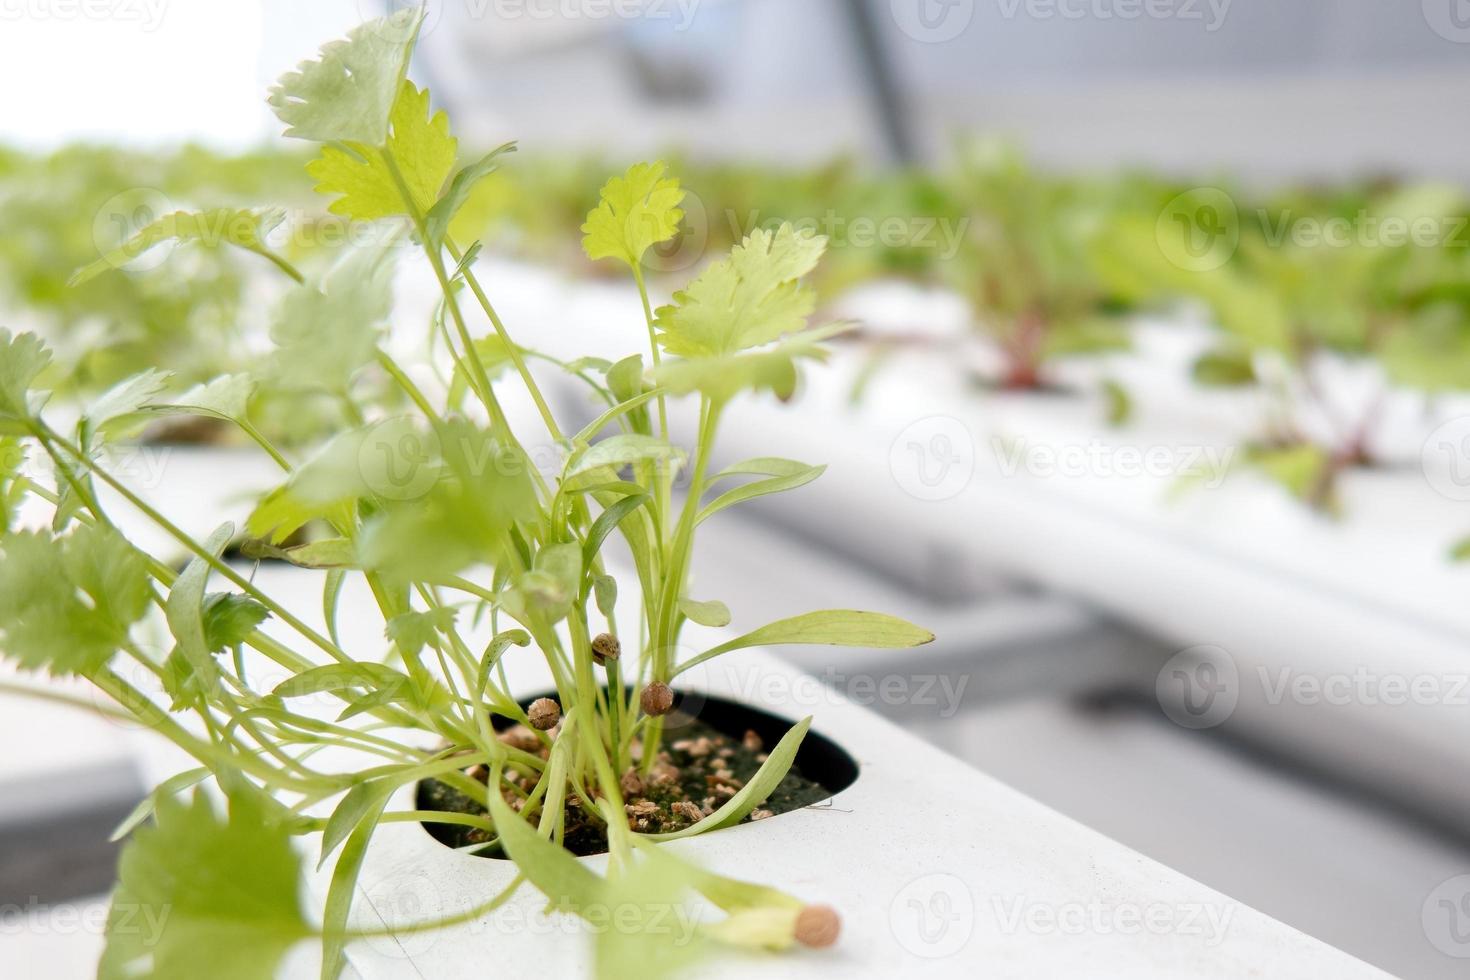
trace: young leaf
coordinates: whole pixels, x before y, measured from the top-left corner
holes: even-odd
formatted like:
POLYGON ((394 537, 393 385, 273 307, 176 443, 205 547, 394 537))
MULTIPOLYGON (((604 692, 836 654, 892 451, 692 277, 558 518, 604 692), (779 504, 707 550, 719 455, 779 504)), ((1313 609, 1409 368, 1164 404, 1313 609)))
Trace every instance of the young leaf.
POLYGON ((221 376, 161 402, 153 402, 144 406, 144 410, 161 415, 195 415, 220 419, 226 421, 238 421, 245 418, 249 399, 256 383, 246 373, 221 376))
POLYGON ((193 242, 214 248, 231 245, 265 257, 274 257, 265 243, 266 236, 284 220, 285 212, 280 209, 256 210, 221 208, 200 212, 175 212, 164 216, 143 227, 124 243, 105 253, 96 261, 76 272, 67 283, 72 287, 79 286, 111 270, 120 268, 165 241, 193 242))
POLYGON ((698 601, 685 598, 680 600, 679 609, 690 621, 702 626, 717 628, 727 626, 731 620, 730 610, 722 601, 698 601))
POLYGON ((677 179, 664 177, 667 165, 661 162, 633 164, 623 176, 611 178, 602 188, 600 204, 588 214, 582 229, 584 250, 590 259, 617 258, 634 268, 639 266, 648 247, 672 239, 684 214, 678 207, 685 195, 677 179))
POLYGON ((742 391, 770 390, 780 398, 788 400, 794 393, 798 378, 797 363, 802 360, 825 361, 827 352, 820 342, 851 328, 849 324, 830 324, 788 336, 778 343, 755 351, 696 357, 666 362, 654 372, 655 380, 674 394, 701 392, 718 401, 725 401, 742 391))
POLYGON ((0 622, 3 626, 3 650, 26 669, 48 669, 53 675, 90 674, 105 665, 115 651, 129 641, 129 628, 145 614, 149 601, 149 582, 143 557, 116 532, 103 525, 79 526, 62 538, 42 532, 17 532, 0 539, 0 622))
POLYGON ((530 635, 523 630, 513 629, 496 634, 488 645, 481 660, 478 676, 478 689, 482 695, 488 684, 490 672, 508 647, 512 645, 525 648, 531 641, 530 635))
POLYGON ((442 244, 456 215, 470 195, 477 183, 496 171, 500 167, 500 156, 515 152, 517 145, 513 142, 508 142, 456 173, 444 195, 431 207, 426 216, 427 237, 431 246, 442 244))
MULTIPOLYGON (((218 678, 218 668, 212 657, 206 635, 204 605, 206 588, 211 569, 211 564, 201 557, 194 557, 174 583, 165 604, 165 615, 170 630, 177 642, 177 652, 186 670, 180 670, 171 685, 176 709, 194 698, 211 691, 218 678)), ((226 522, 216 529, 204 543, 204 550, 217 559, 234 535, 235 529, 232 523, 226 522)))
POLYGON ((210 653, 218 653, 240 646, 271 614, 264 605, 244 595, 233 593, 210 593, 204 599, 204 612, 205 642, 210 653))
POLYGON ((576 543, 566 543, 546 547, 537 552, 533 569, 517 578, 516 588, 506 595, 505 609, 518 620, 524 623, 529 612, 536 609, 554 622, 566 616, 579 596, 582 572, 582 550, 576 543))
POLYGON ((102 431, 112 423, 132 416, 149 403, 168 385, 171 374, 153 369, 149 369, 117 384, 98 398, 85 414, 82 427, 84 431, 83 444, 90 442, 91 435, 102 431))
POLYGON ((226 980, 271 980, 288 949, 314 932, 305 919, 298 894, 299 864, 285 827, 267 819, 252 799, 232 796, 227 819, 218 817, 205 794, 196 791, 191 803, 165 796, 158 800, 155 825, 140 829, 124 849, 107 928, 107 942, 98 971, 99 980, 126 980, 143 975, 160 980, 192 980, 204 976, 226 980))
POLYGON ((425 646, 437 646, 440 634, 446 634, 453 629, 457 613, 452 607, 439 607, 425 612, 412 611, 398 615, 389 620, 386 627, 386 637, 395 643, 402 654, 407 657, 417 656, 425 646))
POLYGON ((388 134, 389 117, 427 8, 420 6, 399 10, 391 16, 362 24, 348 33, 347 39, 323 45, 316 60, 302 62, 296 70, 283 76, 269 94, 269 102, 279 119, 288 126, 285 136, 324 143, 343 141, 382 147, 388 134))
POLYGON ((318 284, 308 283, 289 291, 275 312, 269 335, 278 348, 272 358, 270 380, 290 389, 325 390, 337 396, 346 391, 355 372, 375 359, 380 333, 392 309, 392 277, 397 250, 386 244, 352 249, 318 284))
POLYGON ((629 495, 607 506, 590 528, 583 549, 583 564, 590 566, 593 560, 600 550, 606 538, 618 524, 641 505, 649 502, 652 498, 646 492, 629 495))
POLYGON ((367 786, 374 786, 349 807, 346 797, 333 814, 323 841, 321 864, 335 847, 335 842, 328 846, 329 838, 340 831, 331 824, 336 820, 346 837, 346 843, 334 869, 323 914, 323 944, 321 980, 337 980, 344 971, 346 947, 351 938, 347 933, 348 919, 368 844, 391 794, 390 787, 379 788, 371 784, 363 784, 348 793, 348 797, 367 786))
POLYGON ((409 678, 392 668, 369 662, 337 663, 308 669, 281 683, 271 692, 275 696, 289 699, 319 693, 336 693, 355 688, 406 690, 409 685, 409 678))
POLYGON ((1196 383, 1208 387, 1235 387, 1253 384, 1257 380, 1250 351, 1236 347, 1227 347, 1204 353, 1194 362, 1191 372, 1196 383))
MULTIPOLYGON (((450 133, 446 113, 430 114, 428 90, 419 90, 412 82, 404 80, 391 112, 391 128, 386 147, 411 195, 412 209, 422 216, 434 206, 457 158, 457 141, 450 133)), ((316 192, 340 196, 328 207, 331 212, 356 220, 370 220, 410 214, 410 205, 405 200, 388 163, 376 149, 376 144, 348 146, 323 146, 320 157, 307 166, 307 172, 318 181, 316 192)))
POLYGON ((830 610, 809 613, 775 622, 710 649, 678 666, 676 674, 721 654, 735 650, 764 645, 825 645, 888 649, 908 648, 933 642, 933 634, 901 619, 883 614, 848 610, 830 610))
POLYGON ((203 767, 199 767, 176 774, 154 788, 114 830, 108 839, 110 843, 116 843, 124 839, 153 814, 159 799, 173 796, 200 783, 210 776, 210 769, 203 767))
MULTIPOLYGON (((826 466, 805 466, 801 464, 794 464, 796 468, 766 480, 755 481, 727 491, 701 509, 696 518, 700 523, 721 510, 748 500, 801 487, 815 480, 825 472, 826 466)), ((720 475, 731 475, 729 469, 720 475)))
POLYGON ((631 463, 646 460, 683 462, 685 455, 682 450, 656 437, 630 433, 624 433, 609 437, 570 457, 562 481, 569 482, 581 475, 609 466, 615 470, 631 463))
POLYGON ((656 315, 660 343, 669 354, 691 358, 720 356, 762 345, 802 328, 814 305, 813 293, 801 289, 798 280, 814 268, 826 248, 826 238, 797 232, 788 222, 773 233, 757 228, 727 258, 709 267, 685 290, 674 295, 674 304, 659 308, 656 315))
MULTIPOLYGON (((0 329, 0 421, 19 422, 31 417, 30 388, 36 378, 51 363, 51 351, 33 334, 12 335, 8 330, 0 329)), ((24 427, 5 427, 12 434, 29 434, 24 427)))
POLYGON ((358 783, 345 793, 331 814, 323 831, 321 846, 317 868, 321 868, 336 849, 363 820, 381 812, 397 785, 392 778, 381 778, 358 783))
POLYGON ((753 777, 733 796, 711 814, 691 826, 673 832, 644 836, 661 841, 689 837, 738 824, 749 812, 766 800, 781 782, 793 763, 800 745, 811 725, 812 718, 808 716, 796 724, 785 734, 753 777))
POLYGON ((702 971, 691 969, 707 951, 708 943, 702 939, 697 911, 689 901, 693 878, 683 863, 639 860, 607 881, 607 907, 617 912, 613 927, 598 929, 593 959, 596 977, 650 980, 699 975, 702 971))

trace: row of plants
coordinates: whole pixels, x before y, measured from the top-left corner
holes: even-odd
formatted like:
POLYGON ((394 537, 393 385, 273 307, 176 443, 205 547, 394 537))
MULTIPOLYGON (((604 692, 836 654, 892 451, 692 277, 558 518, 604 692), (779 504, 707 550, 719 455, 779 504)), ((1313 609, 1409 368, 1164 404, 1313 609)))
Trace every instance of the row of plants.
MULTIPOLYGON (((1195 385, 1254 393, 1261 419, 1240 458, 1316 509, 1335 512, 1341 475, 1354 469, 1403 463, 1404 452, 1375 443, 1377 418, 1386 400, 1405 391, 1424 400, 1427 426, 1437 397, 1470 388, 1470 212, 1461 188, 1380 180, 1261 193, 1229 185, 1195 187, 1153 175, 1064 176, 1037 169, 1004 142, 970 141, 941 170, 871 173, 844 159, 812 170, 677 160, 688 195, 680 234, 651 248, 641 271, 655 287, 692 273, 757 229, 772 230, 784 221, 830 239, 828 260, 809 278, 823 305, 865 282, 897 278, 954 291, 969 303, 973 334, 936 339, 932 331, 851 331, 843 340, 874 352, 866 382, 895 347, 955 345, 981 385, 1012 391, 1057 391, 1069 375, 1063 364, 1128 351, 1137 312, 1187 302, 1204 309, 1219 339, 1192 367, 1195 385), (1346 404, 1324 376, 1342 364, 1368 367, 1379 389, 1346 404)), ((74 149, 49 158, 0 157, 0 217, 20 233, 8 235, 0 295, 32 316, 60 353, 45 382, 57 392, 97 393, 148 365, 166 362, 193 381, 266 357, 251 335, 291 331, 290 312, 247 299, 246 276, 262 272, 217 249, 189 249, 190 276, 169 276, 157 268, 93 278, 73 290, 59 271, 96 258, 98 201, 140 187, 156 188, 172 199, 237 205, 275 187, 292 215, 282 252, 309 272, 334 262, 350 208, 310 203, 305 158, 284 152, 230 160, 192 149, 167 158, 74 149)), ((583 255, 573 230, 598 199, 605 159, 561 155, 509 162, 471 188, 451 227, 457 238, 589 276, 608 273, 583 255)), ((304 378, 296 390, 255 396, 256 426, 283 444, 319 439, 351 421, 339 393, 304 378)), ((1103 369, 1096 380, 1111 424, 1127 423, 1134 399, 1103 369)), ((390 378, 378 377, 380 398, 400 397, 390 378)))
MULTIPOLYGON (((818 611, 737 633, 703 650, 685 649, 686 624, 725 627, 734 615, 721 601, 689 593, 698 528, 732 506, 811 483, 822 467, 767 457, 712 471, 710 460, 727 406, 751 394, 792 395, 802 362, 820 361, 842 325, 807 326, 817 300, 806 283, 827 243, 790 225, 753 231, 656 309, 643 282, 647 251, 679 233, 684 191, 663 163, 638 164, 603 184, 596 204, 578 219, 586 258, 626 269, 642 297, 647 350, 568 365, 606 408, 575 432, 553 411, 473 265, 482 243, 456 237, 455 218, 475 187, 503 163, 508 146, 463 164, 448 120, 405 75, 424 12, 416 7, 364 25, 282 78, 269 97, 289 136, 315 145, 308 169, 335 212, 384 230, 311 272, 268 243, 277 207, 229 207, 164 214, 78 276, 79 283, 124 277, 113 269, 174 241, 231 253, 278 277, 283 315, 251 369, 188 382, 152 365, 73 410, 50 401, 53 349, 33 333, 0 332, 0 517, 0 650, 22 669, 90 680, 125 715, 173 742, 197 764, 159 785, 129 821, 99 977, 270 977, 297 943, 320 942, 324 979, 341 974, 352 942, 479 920, 530 884, 556 912, 597 922, 616 909, 618 927, 597 929, 592 960, 600 977, 670 976, 716 946, 770 950, 833 944, 841 924, 837 910, 703 868, 659 845, 712 832, 824 796, 793 767, 811 718, 792 724, 771 745, 740 731, 669 731, 689 670, 745 647, 794 644, 903 648, 931 641, 932 634, 892 616, 846 610, 818 611), (236 429, 281 471, 280 484, 257 502, 245 530, 301 570, 271 591, 225 557, 233 525, 194 537, 108 469, 105 450, 161 417, 205 418, 236 429), (405 821, 458 829, 457 847, 510 859, 516 872, 504 890, 442 919, 365 927, 352 914, 360 871, 379 829, 405 821), (249 417, 257 397, 297 391, 307 379, 333 392, 352 421, 312 452, 278 444, 249 417), (413 345, 423 362, 389 354, 392 269, 413 254, 441 287, 437 310, 413 345), (348 582, 361 582, 382 616, 382 644, 345 644, 337 611, 348 582), (117 509, 142 519, 190 555, 182 568, 128 536, 117 509), (316 863, 333 867, 324 909, 307 909, 300 896, 307 837, 316 863), (528 704, 505 670, 513 657, 536 658, 552 689, 528 704), (659 923, 694 895, 716 911, 677 943, 659 923), (510 388, 530 397, 540 431, 516 431, 503 407, 510 388), (667 439, 675 413, 697 417, 698 439, 686 454, 667 439), (303 590, 320 591, 320 626, 293 612, 303 590), (406 409, 393 414, 374 385, 388 377, 406 409), (606 851, 602 875, 576 856, 606 851), (323 532, 306 545, 291 542, 309 524, 323 532)), ((187 279, 191 252, 177 252, 158 272, 187 279)))

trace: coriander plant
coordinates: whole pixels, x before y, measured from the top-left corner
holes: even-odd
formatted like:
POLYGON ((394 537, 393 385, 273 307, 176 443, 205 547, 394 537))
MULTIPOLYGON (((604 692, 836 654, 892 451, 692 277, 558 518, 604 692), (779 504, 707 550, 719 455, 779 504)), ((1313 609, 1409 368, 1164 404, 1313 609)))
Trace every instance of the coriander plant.
POLYGON ((595 961, 602 976, 665 974, 712 943, 775 949, 832 943, 839 925, 833 910, 696 867, 656 843, 718 830, 746 819, 788 774, 809 717, 769 748, 758 771, 706 812, 694 805, 653 833, 627 794, 660 777, 665 721, 686 670, 736 649, 769 644, 916 646, 932 635, 894 617, 848 611, 813 612, 737 635, 693 656, 677 656, 685 622, 724 626, 728 609, 688 594, 693 541, 701 524, 743 501, 810 483, 822 470, 783 459, 755 459, 711 473, 711 452, 726 405, 745 392, 793 393, 800 361, 823 358, 822 342, 841 327, 806 328, 814 300, 801 280, 820 260, 825 241, 784 228, 754 232, 657 310, 642 281, 645 252, 678 232, 682 191, 662 164, 641 164, 608 181, 582 229, 587 256, 625 265, 639 292, 650 348, 620 361, 561 364, 593 388, 607 407, 590 425, 566 431, 527 365, 538 354, 514 341, 474 268, 478 244, 463 246, 448 232, 458 207, 511 147, 460 167, 448 120, 405 75, 424 12, 413 8, 363 25, 281 79, 269 100, 291 136, 321 145, 309 171, 338 214, 382 224, 381 242, 354 250, 322 277, 305 277, 263 241, 272 210, 170 215, 124 246, 123 260, 170 236, 244 249, 288 276, 264 368, 173 393, 169 376, 152 370, 114 387, 75 418, 36 389, 51 354, 34 335, 0 333, 0 517, 0 649, 23 669, 84 678, 198 763, 159 786, 130 820, 100 976, 269 978, 289 949, 305 939, 322 943, 324 978, 340 974, 351 942, 377 934, 351 917, 358 877, 376 829, 390 823, 435 821, 469 828, 517 868, 509 888, 446 920, 394 924, 389 932, 432 928, 485 916, 528 882, 568 915, 623 905, 643 912, 697 893, 725 914, 680 946, 641 922, 598 934, 595 961), (270 592, 221 556, 236 530, 227 522, 201 541, 107 468, 105 449, 160 413, 229 420, 280 467, 281 479, 248 516, 247 533, 297 566, 288 594, 270 592), (248 417, 251 392, 313 384, 336 395, 357 421, 301 461, 276 446, 248 417), (443 294, 420 347, 447 361, 432 385, 386 350, 390 276, 398 253, 411 250, 425 262, 443 294), (383 620, 383 646, 348 649, 336 613, 348 579, 361 579, 383 620), (523 387, 546 439, 563 450, 555 470, 537 469, 502 400, 509 386, 523 387), (325 909, 310 915, 298 896, 302 859, 291 838, 311 835, 318 863, 333 862, 325 909), (538 657, 555 692, 524 708, 507 682, 506 657, 538 657), (476 801, 472 813, 402 809, 402 791, 431 780, 476 801), (572 817, 605 837, 608 872, 598 875, 563 846, 572 817), (190 555, 181 568, 123 533, 142 519, 190 555), (363 391, 364 375, 388 379, 413 411, 396 418, 363 391), (698 438, 688 456, 667 439, 676 412, 697 413, 698 438), (322 589, 320 628, 290 608, 305 588, 322 589), (168 695, 156 704, 131 679, 142 673, 168 695), (284 683, 261 686, 259 664, 288 673, 284 683), (616 537, 630 557, 616 569, 604 546, 616 537), (140 913, 163 925, 156 937, 130 926, 140 913))

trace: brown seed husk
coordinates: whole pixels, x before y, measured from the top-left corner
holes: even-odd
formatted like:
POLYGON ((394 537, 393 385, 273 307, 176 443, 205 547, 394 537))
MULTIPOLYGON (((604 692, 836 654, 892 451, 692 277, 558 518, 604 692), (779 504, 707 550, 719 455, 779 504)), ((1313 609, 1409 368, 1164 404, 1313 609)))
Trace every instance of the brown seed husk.
POLYGON ((795 938, 799 943, 812 948, 822 948, 832 946, 839 936, 841 925, 839 914, 829 905, 807 905, 798 914, 795 927, 795 938))
POLYGON ((546 731, 554 727, 560 719, 560 708, 556 701, 549 698, 542 698, 532 703, 528 711, 528 719, 533 727, 541 731, 546 731))
POLYGON ((659 681, 654 681, 645 687, 640 696, 640 705, 645 714, 656 717, 665 715, 672 709, 674 700, 673 693, 667 684, 659 681))
POLYGON ((608 660, 616 660, 620 657, 621 651, 620 641, 610 633, 600 633, 592 640, 591 647, 594 658, 599 665, 604 663, 608 660))

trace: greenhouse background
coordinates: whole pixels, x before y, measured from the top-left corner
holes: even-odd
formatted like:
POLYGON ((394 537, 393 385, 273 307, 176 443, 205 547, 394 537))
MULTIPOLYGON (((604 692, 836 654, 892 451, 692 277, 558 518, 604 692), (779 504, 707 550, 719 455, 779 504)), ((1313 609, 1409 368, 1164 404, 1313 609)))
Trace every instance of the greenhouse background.
MULTIPOLYGON (((644 260, 659 303, 755 231, 788 222, 829 239, 827 260, 811 278, 817 324, 851 324, 794 389, 733 406, 716 465, 771 456, 826 464, 823 479, 712 521, 697 545, 694 585, 750 624, 836 605, 881 609, 925 626, 937 640, 916 650, 776 649, 808 681, 792 704, 854 703, 1120 845, 1395 977, 1462 977, 1470 944, 1470 159, 1470 6, 1451 0, 430 0, 409 74, 453 120, 462 164, 514 139, 516 148, 453 217, 521 344, 547 355, 534 369, 559 409, 587 424, 599 414, 570 368, 647 344, 633 289, 583 253, 581 226, 606 180, 639 160, 665 160, 686 189, 684 232, 644 260)), ((264 91, 326 39, 410 4, 357 0, 210 2, 203 0, 0 1, 0 316, 0 328, 39 333, 56 352, 45 378, 53 407, 72 414, 137 371, 166 367, 181 388, 271 362, 272 323, 290 285, 255 256, 181 241, 124 262, 108 258, 127 237, 177 209, 285 207, 269 245, 313 278, 380 233, 330 210, 305 169, 316 151, 282 135, 264 91), (72 287, 73 273, 101 260, 106 273, 72 287)), ((109 838, 166 769, 143 727, 116 719, 102 694, 7 661, 0 642, 0 976, 92 976, 121 846, 109 838)), ((279 474, 238 461, 241 444, 166 418, 112 450, 129 483, 201 535, 220 509, 243 519, 279 474)), ((332 400, 258 392, 249 406, 255 426, 294 460, 355 422, 332 400)), ((438 286, 418 269, 394 276, 394 322, 432 323, 438 286)), ((284 575, 247 541, 240 568, 284 575)), ((985 815, 967 814, 945 832, 980 834, 985 815)), ((1199 976, 1239 975, 1204 952, 1199 976)), ((0 431, 7 474, 25 466, 0 431)), ((961 950, 943 961, 985 971, 961 950)), ((29 520, 5 503, 6 529, 29 520)))

